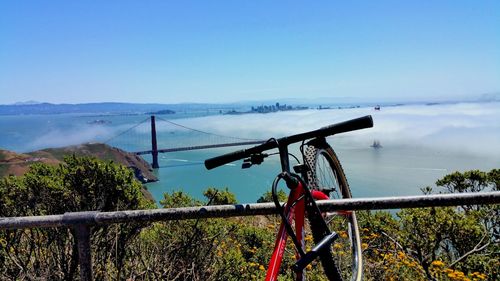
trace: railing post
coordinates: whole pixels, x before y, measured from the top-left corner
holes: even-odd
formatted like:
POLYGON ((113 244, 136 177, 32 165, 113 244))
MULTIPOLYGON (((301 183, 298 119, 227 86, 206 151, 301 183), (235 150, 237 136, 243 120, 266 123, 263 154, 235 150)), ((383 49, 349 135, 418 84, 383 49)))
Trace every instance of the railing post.
POLYGON ((90 226, 86 224, 77 224, 74 228, 76 235, 78 254, 79 259, 80 275, 80 280, 85 281, 92 281, 92 265, 91 256, 90 233, 90 226))
POLYGON ((153 114, 151 117, 151 130, 152 150, 152 168, 157 169, 159 168, 158 159, 157 136, 156 138, 156 134, 155 117, 153 114))
POLYGON ((92 269, 91 248, 90 238, 91 230, 90 232, 92 226, 95 225, 96 219, 96 215, 100 212, 94 211, 87 211, 85 212, 73 212, 65 213, 62 218, 63 224, 67 225, 73 228, 76 241, 77 245, 78 255, 78 259, 80 271, 80 280, 85 281, 92 281, 93 279, 92 269))

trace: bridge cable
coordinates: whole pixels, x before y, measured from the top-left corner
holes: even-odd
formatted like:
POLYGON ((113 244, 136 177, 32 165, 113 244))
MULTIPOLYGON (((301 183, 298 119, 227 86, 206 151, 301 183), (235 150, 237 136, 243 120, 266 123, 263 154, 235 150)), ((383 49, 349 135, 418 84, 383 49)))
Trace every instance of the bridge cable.
POLYGON ((184 128, 189 130, 194 131, 208 135, 216 136, 219 137, 228 138, 245 141, 262 141, 258 139, 251 139, 235 137, 222 135, 211 133, 196 129, 191 128, 174 122, 164 119, 160 117, 155 117, 160 120, 171 124, 176 126, 184 128))
POLYGON ((124 131, 110 138, 103 142, 106 144, 107 144, 111 141, 123 135, 139 126, 146 122, 150 120, 150 118, 149 117, 135 125, 124 131))

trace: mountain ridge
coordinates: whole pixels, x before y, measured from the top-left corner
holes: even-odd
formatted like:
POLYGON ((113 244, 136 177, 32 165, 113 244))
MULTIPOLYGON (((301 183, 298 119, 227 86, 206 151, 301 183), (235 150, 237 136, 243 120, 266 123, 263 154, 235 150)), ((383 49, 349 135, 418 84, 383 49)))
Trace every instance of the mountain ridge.
POLYGON ((423 100, 404 100, 377 98, 362 99, 355 97, 329 97, 307 98, 280 98, 261 100, 246 100, 237 102, 217 103, 174 103, 170 104, 158 103, 139 103, 113 102, 69 103, 53 104, 55 103, 29 101, 10 104, 0 104, 0 115, 17 115, 40 114, 66 114, 70 113, 83 114, 144 114, 149 112, 168 111, 180 112, 185 111, 198 111, 210 109, 215 110, 229 110, 235 107, 244 107, 257 106, 263 104, 273 104, 278 103, 296 106, 301 105, 316 107, 321 105, 332 106, 343 106, 352 105, 369 106, 382 105, 405 104, 425 104, 430 102, 441 103, 480 102, 496 102, 500 101, 500 92, 492 92, 472 96, 453 99, 438 98, 423 100))
POLYGON ((143 183, 158 181, 157 177, 153 175, 151 166, 139 156, 105 144, 99 143, 88 143, 84 144, 57 148, 50 148, 24 153, 18 153, 7 150, 0 149, 0 178, 9 175, 21 176, 29 170, 29 166, 34 163, 43 163, 51 165, 57 165, 61 163, 66 155, 87 156, 95 157, 103 160, 116 162, 129 168, 133 171, 136 178, 143 183))

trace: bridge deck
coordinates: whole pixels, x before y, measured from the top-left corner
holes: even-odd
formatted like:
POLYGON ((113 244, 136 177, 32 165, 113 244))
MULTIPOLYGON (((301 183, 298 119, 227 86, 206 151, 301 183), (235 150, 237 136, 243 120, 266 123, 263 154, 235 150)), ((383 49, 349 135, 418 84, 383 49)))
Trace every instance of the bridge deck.
MULTIPOLYGON (((172 152, 185 151, 203 149, 217 148, 235 146, 249 145, 260 144, 266 141, 261 140, 263 141, 255 141, 239 142, 220 144, 206 145, 196 146, 178 147, 176 148, 158 149, 158 153, 167 153, 172 152)), ((144 151, 132 152, 138 155, 151 154, 154 152, 151 150, 145 150, 147 151, 144 151)))

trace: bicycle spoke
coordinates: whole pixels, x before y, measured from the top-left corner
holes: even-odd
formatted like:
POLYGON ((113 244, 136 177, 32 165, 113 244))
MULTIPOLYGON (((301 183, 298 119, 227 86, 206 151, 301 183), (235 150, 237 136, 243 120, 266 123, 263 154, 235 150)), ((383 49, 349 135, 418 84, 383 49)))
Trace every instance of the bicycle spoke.
MULTIPOLYGON (((331 230, 335 231, 339 236, 332 246, 332 251, 319 255, 326 274, 330 280, 359 280, 360 272, 356 269, 361 268, 361 260, 358 258, 361 254, 359 233, 356 220, 355 213, 351 211, 326 212, 324 219, 331 230), (337 268, 337 270, 330 270, 331 266, 337 268)), ((350 198, 350 191, 344 174, 336 156, 328 145, 324 144, 325 148, 320 145, 320 147, 312 146, 307 147, 305 154, 305 162, 311 167, 307 177, 310 186, 314 189, 331 191, 329 193, 330 199, 350 198)), ((314 233, 315 224, 314 220, 309 220, 314 233)), ((320 241, 323 237, 313 233, 316 236, 315 241, 320 241)))

